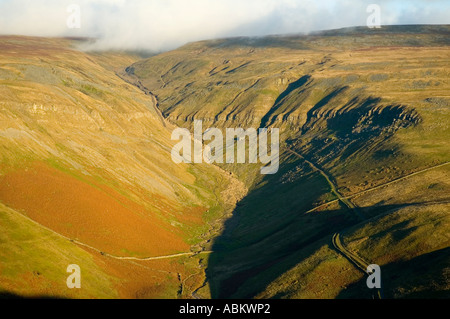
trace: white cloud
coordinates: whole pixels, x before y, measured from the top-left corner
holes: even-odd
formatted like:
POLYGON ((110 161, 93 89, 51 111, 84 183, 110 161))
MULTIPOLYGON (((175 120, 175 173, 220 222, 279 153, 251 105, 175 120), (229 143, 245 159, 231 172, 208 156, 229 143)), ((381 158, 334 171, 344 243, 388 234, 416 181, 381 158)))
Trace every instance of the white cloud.
POLYGON ((382 20, 383 24, 422 23, 450 23, 450 4, 443 0, 426 1, 422 0, 409 1, 393 0, 362 0, 324 0, 320 1, 308 0, 61 0, 0 0, 0 34, 16 34, 40 36, 87 36, 100 38, 97 44, 98 48, 164 50, 176 47, 187 42, 220 37, 247 35, 254 36, 267 34, 305 32, 349 26, 364 25, 367 19, 366 6, 376 1, 382 8, 382 20), (69 14, 66 10, 70 4, 78 4, 81 9, 81 29, 68 29, 66 23, 69 14))

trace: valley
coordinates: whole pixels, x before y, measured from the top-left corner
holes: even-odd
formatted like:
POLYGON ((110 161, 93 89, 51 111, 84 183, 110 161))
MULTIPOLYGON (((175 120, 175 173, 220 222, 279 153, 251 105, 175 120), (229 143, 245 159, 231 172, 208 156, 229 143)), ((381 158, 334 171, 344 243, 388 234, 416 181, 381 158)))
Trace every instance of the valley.
POLYGON ((363 264, 380 264, 383 278, 382 298, 448 298, 450 289, 450 191, 450 93, 450 26, 395 26, 379 29, 353 28, 302 35, 222 39, 189 43, 183 47, 146 58, 128 53, 79 51, 79 40, 0 36, 0 230, 0 292, 29 296, 54 296, 72 298, 320 298, 374 298, 374 292, 367 288, 363 264), (171 158, 171 131, 182 127, 194 132, 194 121, 202 121, 204 128, 276 128, 280 130, 280 165, 277 174, 261 175, 261 164, 175 164, 171 158), (65 287, 65 266, 76 262, 89 273, 82 290, 72 292, 65 287))

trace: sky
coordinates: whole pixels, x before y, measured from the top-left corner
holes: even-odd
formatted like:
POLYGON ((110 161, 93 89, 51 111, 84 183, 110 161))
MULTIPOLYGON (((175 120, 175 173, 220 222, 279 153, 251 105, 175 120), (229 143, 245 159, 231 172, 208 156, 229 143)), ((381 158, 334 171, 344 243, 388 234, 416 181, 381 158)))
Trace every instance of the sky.
POLYGON ((256 0, 0 0, 0 34, 6 34, 54 37, 67 36, 93 37, 98 39, 93 49, 113 49, 163 51, 173 49, 188 42, 218 38, 238 36, 260 36, 272 34, 306 33, 313 31, 355 26, 365 26, 369 14, 367 8, 369 4, 378 4, 381 10, 381 25, 410 24, 450 24, 450 0, 256 0))

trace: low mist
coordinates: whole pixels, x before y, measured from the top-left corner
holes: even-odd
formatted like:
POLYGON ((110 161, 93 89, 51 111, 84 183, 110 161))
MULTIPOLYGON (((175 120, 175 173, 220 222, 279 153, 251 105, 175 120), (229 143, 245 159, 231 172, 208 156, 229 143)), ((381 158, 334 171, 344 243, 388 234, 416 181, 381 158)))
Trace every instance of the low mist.
POLYGON ((369 14, 366 10, 369 4, 376 3, 381 7, 381 24, 448 24, 450 19, 450 6, 448 1, 403 1, 395 0, 369 1, 330 0, 326 1, 300 0, 131 0, 62 0, 0 0, 0 34, 5 34, 58 37, 63 36, 90 37, 98 40, 88 47, 94 50, 120 49, 125 50, 144 50, 157 52, 172 49, 191 41, 236 36, 261 36, 271 34, 304 33, 312 31, 365 25, 369 14))

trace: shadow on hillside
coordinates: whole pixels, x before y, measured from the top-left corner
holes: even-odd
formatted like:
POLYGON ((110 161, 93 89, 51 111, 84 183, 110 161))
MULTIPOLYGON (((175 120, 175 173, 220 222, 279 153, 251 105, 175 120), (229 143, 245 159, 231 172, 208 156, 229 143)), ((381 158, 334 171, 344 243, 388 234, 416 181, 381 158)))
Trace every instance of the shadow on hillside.
MULTIPOLYGON (((450 298, 450 292, 448 289, 448 275, 444 272, 450 263, 450 247, 442 249, 425 254, 407 261, 403 261, 388 264, 381 267, 382 283, 382 293, 384 299, 393 299, 397 298, 404 299, 446 299, 450 298), (414 287, 420 287, 419 289, 414 287)), ((342 291, 338 297, 340 299, 361 299, 366 298, 367 294, 366 277, 348 287, 348 289, 342 291)))
MULTIPOLYGON (((287 97, 293 92, 301 88, 307 84, 310 81, 311 77, 310 75, 305 75, 296 81, 289 84, 286 90, 282 93, 279 96, 276 100, 271 108, 267 113, 261 120, 260 128, 261 127, 268 127, 273 124, 273 120, 271 117, 274 115, 277 110, 281 107, 283 100, 287 97), (272 120, 271 122, 268 121, 272 120)), ((296 93, 299 94, 301 93, 296 93)))
POLYGON ((314 173, 300 160, 295 160, 289 163, 283 160, 278 174, 265 176, 259 185, 248 194, 237 206, 232 217, 225 222, 222 234, 215 239, 212 248, 214 252, 210 256, 206 273, 210 287, 212 298, 230 298, 234 297, 251 298, 277 277, 294 265, 289 264, 285 268, 279 269, 259 282, 255 287, 246 283, 249 279, 279 263, 294 252, 301 249, 325 236, 356 222, 345 210, 341 211, 315 215, 304 215, 304 212, 311 208, 320 195, 329 192, 328 185, 314 173), (305 174, 301 179, 293 183, 284 183, 279 179, 298 166, 301 166, 305 174), (243 292, 237 292, 242 286, 246 286, 243 292))
MULTIPOLYGON (((292 157, 282 152, 284 157, 280 161, 280 169, 277 174, 264 177, 237 206, 232 217, 225 223, 223 232, 213 243, 213 253, 210 257, 207 276, 213 298, 252 298, 265 289, 268 284, 307 257, 302 251, 313 244, 345 229, 360 222, 355 213, 344 206, 334 206, 333 210, 303 214, 320 203, 334 199, 330 194, 330 186, 325 178, 298 157, 292 157)), ((389 152, 380 148, 397 130, 417 124, 421 120, 415 110, 401 105, 380 106, 380 99, 369 97, 364 98, 354 97, 338 111, 334 112, 335 108, 329 106, 331 102, 346 91, 347 87, 341 87, 330 92, 308 112, 307 121, 303 127, 302 137, 286 141, 290 148, 295 149, 313 162, 322 164, 331 158, 339 159, 340 163, 345 163, 349 157, 361 152, 360 158, 390 157, 397 150, 391 146, 389 152), (323 134, 323 126, 328 128, 323 134)), ((271 116, 275 114, 279 103, 291 95, 296 95, 297 90, 306 88, 309 80, 307 75, 290 85, 273 107, 274 111, 262 120, 262 124, 269 124, 271 116)), ((406 205, 392 206, 367 207, 363 209, 371 217, 406 205)))
MULTIPOLYGON (((332 210, 315 212, 308 214, 304 214, 322 194, 327 193, 327 187, 316 174, 286 185, 279 183, 279 179, 290 167, 285 167, 279 175, 264 177, 263 186, 252 191, 238 205, 232 217, 225 222, 223 233, 214 242, 206 273, 212 299, 253 298, 263 291, 269 284, 299 263, 309 257, 322 246, 328 244, 332 250, 332 235, 360 223, 353 212, 343 207, 332 210)), ((341 294, 339 298, 371 299, 372 294, 366 287, 365 282, 357 283, 341 294)), ((389 212, 408 205, 386 205, 388 206, 367 207, 363 208, 364 212, 370 212, 371 217, 389 212)))

